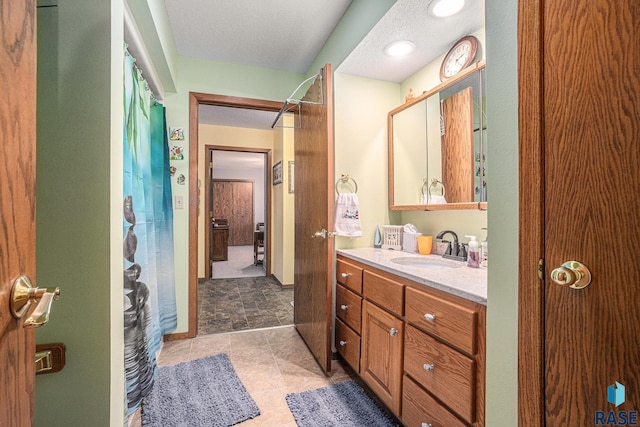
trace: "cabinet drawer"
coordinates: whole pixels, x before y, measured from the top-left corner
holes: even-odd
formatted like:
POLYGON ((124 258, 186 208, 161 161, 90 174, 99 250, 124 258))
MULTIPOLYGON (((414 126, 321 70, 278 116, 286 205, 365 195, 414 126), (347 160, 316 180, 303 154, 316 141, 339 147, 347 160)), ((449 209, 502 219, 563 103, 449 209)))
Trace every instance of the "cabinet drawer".
POLYGON ((336 318, 335 325, 336 330, 335 335, 336 342, 335 345, 337 350, 352 368, 358 373, 360 372, 359 366, 360 358, 360 337, 340 320, 336 318))
POLYGON ((400 316, 404 316, 404 285, 387 278, 368 271, 364 271, 363 284, 363 293, 366 298, 400 316))
POLYGON ((402 420, 405 426, 410 427, 421 427, 428 425, 435 427, 465 427, 463 423, 422 389, 412 381, 409 377, 405 376, 403 383, 402 420))
POLYGON ((354 291, 361 294, 362 292, 362 275, 363 269, 340 259, 337 259, 336 264, 336 278, 337 282, 354 291))
POLYGON ((427 331, 439 337, 471 355, 476 354, 476 341, 477 315, 476 311, 446 300, 412 288, 408 288, 406 299, 406 320, 427 331))
POLYGON ((475 361, 410 325, 405 329, 405 344, 404 371, 437 397, 457 414, 470 423, 474 422, 475 406, 475 361))
POLYGON ((356 332, 360 335, 361 327, 361 310, 362 298, 358 295, 338 284, 336 287, 336 316, 342 320, 356 332))

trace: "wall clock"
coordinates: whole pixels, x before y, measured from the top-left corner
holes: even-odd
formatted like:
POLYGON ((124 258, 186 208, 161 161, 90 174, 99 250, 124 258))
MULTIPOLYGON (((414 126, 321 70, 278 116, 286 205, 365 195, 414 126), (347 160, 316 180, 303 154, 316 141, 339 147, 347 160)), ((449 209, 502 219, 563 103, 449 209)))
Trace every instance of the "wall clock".
POLYGON ((474 60, 477 52, 478 44, 477 38, 473 36, 466 36, 457 41, 451 48, 446 55, 442 63, 440 70, 440 79, 443 81, 453 76, 471 64, 474 60))

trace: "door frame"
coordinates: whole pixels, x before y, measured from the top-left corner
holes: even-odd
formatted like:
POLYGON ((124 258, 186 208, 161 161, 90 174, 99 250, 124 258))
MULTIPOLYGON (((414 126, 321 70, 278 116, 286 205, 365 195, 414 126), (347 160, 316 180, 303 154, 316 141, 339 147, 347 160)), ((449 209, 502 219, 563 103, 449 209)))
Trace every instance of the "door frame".
MULTIPOLYGON (((199 114, 199 105, 206 105, 230 107, 255 110, 279 112, 282 106, 282 102, 230 96, 197 92, 189 92, 189 190, 188 239, 189 243, 188 254, 188 332, 168 335, 172 340, 197 337, 198 313, 197 283, 198 247, 197 243, 198 237, 198 220, 199 198, 198 180, 199 114)), ((267 155, 267 170, 271 169, 272 157, 270 151, 267 155)), ((267 204, 269 211, 271 204, 271 191, 267 191, 267 204)))
POLYGON ((518 85, 519 143, 519 238, 518 303, 518 417, 520 426, 531 425, 543 426, 545 422, 545 373, 544 354, 545 350, 544 317, 544 280, 538 276, 539 267, 544 274, 544 265, 538 265, 544 258, 544 124, 541 120, 523 120, 522 118, 544 118, 543 79, 543 0, 518 0, 518 85))
MULTIPOLYGON (((228 151, 257 153, 266 155, 264 164, 265 186, 263 190, 265 193, 265 223, 269 225, 271 217, 271 207, 267 200, 270 200, 270 192, 266 190, 268 183, 267 176, 268 171, 266 157, 270 156, 271 149, 256 149, 241 147, 228 147, 212 145, 205 145, 205 155, 210 156, 211 151, 228 151)), ((205 196, 205 207, 208 211, 212 204, 211 195, 211 187, 213 181, 251 182, 253 184, 252 188, 255 199, 255 181, 250 179, 212 179, 209 177, 205 182, 204 186, 205 196)), ((205 278, 211 278, 210 236, 210 232, 204 232, 204 238, 205 260, 205 269, 205 278)), ((270 255, 268 250, 265 256, 264 264, 266 271, 265 273, 268 277, 271 273, 269 260, 270 255)), ((270 233, 267 226, 267 236, 265 236, 265 244, 267 248, 270 247, 270 233)), ((252 210, 252 221, 254 227, 255 225, 255 207, 252 210)), ((204 212, 207 217, 209 212, 204 212)), ((212 171, 212 167, 206 168, 212 171)))

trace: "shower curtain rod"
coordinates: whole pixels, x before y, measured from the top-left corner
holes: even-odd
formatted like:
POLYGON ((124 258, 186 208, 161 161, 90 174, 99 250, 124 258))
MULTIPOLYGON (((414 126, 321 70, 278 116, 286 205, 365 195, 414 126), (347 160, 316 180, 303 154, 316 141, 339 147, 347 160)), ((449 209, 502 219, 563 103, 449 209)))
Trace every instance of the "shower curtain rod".
POLYGON ((160 102, 164 99, 165 92, 164 87, 151 59, 145 44, 131 12, 125 1, 124 16, 124 31, 125 49, 135 60, 134 64, 145 78, 148 86, 155 99, 160 102))
POLYGON ((322 72, 320 72, 308 78, 301 83, 284 102, 271 127, 272 129, 275 127, 283 113, 289 111, 290 106, 298 106, 299 109, 299 103, 318 104, 323 104, 322 93, 321 89, 320 94, 321 100, 318 102, 305 101, 301 99, 294 99, 293 97, 298 91, 302 86, 311 80, 314 80, 319 77, 322 81, 322 72))

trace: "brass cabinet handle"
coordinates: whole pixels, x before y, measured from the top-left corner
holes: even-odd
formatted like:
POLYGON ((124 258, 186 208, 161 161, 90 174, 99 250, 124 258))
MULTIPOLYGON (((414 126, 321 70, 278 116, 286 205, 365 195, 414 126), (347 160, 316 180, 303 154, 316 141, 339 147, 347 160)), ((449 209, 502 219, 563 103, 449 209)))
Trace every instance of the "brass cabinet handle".
POLYGON ((434 321, 436 317, 436 315, 431 313, 426 313, 424 316, 424 318, 428 321, 434 321))
POLYGON ((578 261, 567 261, 551 272, 551 278, 553 282, 561 286, 567 286, 573 289, 582 289, 591 283, 591 274, 588 268, 578 261))

